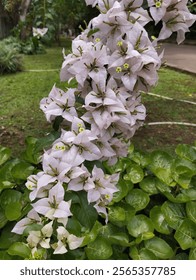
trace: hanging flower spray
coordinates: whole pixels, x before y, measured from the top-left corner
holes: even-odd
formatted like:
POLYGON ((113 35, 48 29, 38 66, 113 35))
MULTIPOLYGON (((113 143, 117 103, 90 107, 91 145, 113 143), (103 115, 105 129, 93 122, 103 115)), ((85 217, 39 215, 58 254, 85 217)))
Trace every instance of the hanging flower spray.
MULTIPOLYGON (((30 191, 30 199, 32 203, 32 208, 26 217, 15 225, 13 232, 20 234, 26 233, 27 246, 31 249, 32 259, 41 253, 43 258, 48 250, 55 254, 64 254, 79 247, 87 244, 86 239, 90 229, 82 226, 79 237, 69 232, 70 224, 77 220, 77 216, 82 216, 81 209, 78 205, 82 198, 90 212, 94 210, 93 217, 108 221, 108 214, 107 209, 118 189, 119 174, 108 174, 103 165, 113 166, 119 158, 127 156, 131 138, 144 121, 146 116, 145 106, 141 102, 140 91, 148 91, 150 87, 156 85, 158 78, 157 72, 161 65, 162 54, 157 54, 157 45, 159 41, 168 38, 173 32, 177 32, 177 42, 182 43, 189 28, 195 22, 195 16, 188 11, 187 0, 148 0, 148 9, 143 8, 143 0, 86 0, 87 5, 97 6, 100 12, 99 16, 91 20, 87 28, 78 37, 73 40, 71 53, 65 56, 60 75, 61 81, 67 82, 66 90, 53 87, 48 97, 42 100, 40 106, 49 122, 53 122, 58 117, 62 118, 62 128, 60 137, 53 143, 52 147, 43 154, 42 161, 42 171, 29 177, 26 186, 30 191), (162 22, 162 26, 159 36, 151 41, 145 27, 152 20, 156 23, 162 22), (72 84, 77 84, 74 89, 72 84)), ((94 225, 95 221, 89 224, 94 225)))

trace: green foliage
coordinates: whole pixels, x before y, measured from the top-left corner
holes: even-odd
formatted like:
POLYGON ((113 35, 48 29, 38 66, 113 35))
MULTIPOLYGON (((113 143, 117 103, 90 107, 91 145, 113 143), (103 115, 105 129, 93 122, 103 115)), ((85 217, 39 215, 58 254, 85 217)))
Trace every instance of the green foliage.
MULTIPOLYGON (((118 185, 119 191, 115 195, 113 200, 108 207, 108 223, 105 225, 105 220, 98 216, 93 206, 88 204, 85 192, 70 192, 66 194, 66 200, 72 200, 71 210, 73 215, 68 220, 67 228, 69 232, 77 236, 83 236, 84 240, 80 247, 63 255, 52 255, 44 249, 37 252, 37 259, 44 259, 47 253, 47 259, 113 259, 154 260, 183 259, 196 260, 196 169, 195 146, 181 144, 176 147, 176 157, 171 158, 167 153, 160 151, 155 151, 149 154, 145 154, 132 148, 128 157, 120 159, 115 166, 109 167, 105 162, 103 167, 112 173, 117 171, 121 173, 118 185)), ((38 172, 41 152, 47 147, 59 136, 57 132, 42 139, 26 138, 26 149, 19 160, 12 158, 9 148, 0 147, 0 226, 1 230, 0 239, 0 259, 31 259, 31 253, 29 247, 24 243, 28 232, 32 230, 40 230, 34 225, 28 226, 22 236, 14 234, 11 230, 16 222, 26 215, 31 207, 28 197, 29 192, 24 186, 26 178, 31 174, 38 172)))
POLYGON ((10 73, 14 73, 22 70, 22 59, 18 52, 17 48, 15 48, 15 46, 11 44, 10 45, 5 42, 4 40, 0 42, 0 74, 10 73))

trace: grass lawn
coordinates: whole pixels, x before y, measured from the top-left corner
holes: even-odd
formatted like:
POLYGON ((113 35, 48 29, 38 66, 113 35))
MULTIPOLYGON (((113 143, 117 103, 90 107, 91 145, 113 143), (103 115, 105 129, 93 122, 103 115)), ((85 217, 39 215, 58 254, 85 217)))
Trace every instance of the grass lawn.
MULTIPOLYGON (((51 125, 46 122, 45 117, 39 107, 40 100, 48 95, 54 83, 57 83, 63 90, 63 85, 60 85, 59 76, 59 72, 62 62, 62 47, 47 48, 47 53, 42 55, 24 56, 24 71, 20 73, 5 75, 0 77, 0 96, 1 100, 0 107, 0 144, 12 148, 14 155, 18 155, 24 146, 24 141, 25 137, 30 135, 35 137, 39 137, 44 135, 51 130, 51 125), (43 72, 28 72, 28 70, 54 70, 43 72)), ((159 148, 172 152, 178 143, 187 143, 192 144, 196 138, 196 127, 176 126, 161 125, 163 126, 144 126, 137 131, 133 139, 135 146, 143 150, 150 151, 159 148)), ((143 101, 147 109, 147 117, 146 122, 165 121, 191 122, 195 123, 196 116, 195 111, 195 105, 162 99, 143 94, 143 101)), ((151 92, 177 99, 184 99, 192 101, 196 101, 196 80, 194 76, 181 73, 169 69, 163 68, 160 71, 160 78, 158 86, 152 89, 151 92)))

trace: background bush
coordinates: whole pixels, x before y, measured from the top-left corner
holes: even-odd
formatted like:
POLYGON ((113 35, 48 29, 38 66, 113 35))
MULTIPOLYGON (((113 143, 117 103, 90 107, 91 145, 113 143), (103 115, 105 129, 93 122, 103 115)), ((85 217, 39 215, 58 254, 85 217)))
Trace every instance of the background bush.
POLYGON ((0 42, 0 74, 9 73, 14 73, 18 71, 21 71, 22 69, 23 64, 21 55, 19 54, 19 50, 20 48, 16 42, 15 42, 8 44, 6 40, 4 40, 0 42))

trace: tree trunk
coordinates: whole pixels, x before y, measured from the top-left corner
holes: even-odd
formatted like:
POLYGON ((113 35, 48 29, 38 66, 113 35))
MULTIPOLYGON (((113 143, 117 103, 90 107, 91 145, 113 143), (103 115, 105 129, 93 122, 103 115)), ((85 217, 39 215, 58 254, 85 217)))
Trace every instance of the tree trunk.
POLYGON ((8 14, 5 10, 3 6, 1 0, 0 3, 0 39, 2 39, 7 36, 8 36, 11 29, 13 27, 10 21, 9 15, 8 14))
POLYGON ((21 31, 21 39, 24 40, 26 39, 26 31, 27 31, 26 29, 25 22, 29 6, 30 6, 31 2, 31 0, 22 0, 20 8, 20 22, 22 22, 23 23, 21 31))

